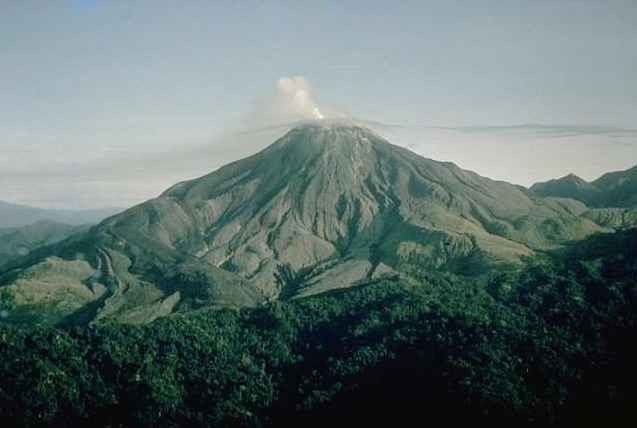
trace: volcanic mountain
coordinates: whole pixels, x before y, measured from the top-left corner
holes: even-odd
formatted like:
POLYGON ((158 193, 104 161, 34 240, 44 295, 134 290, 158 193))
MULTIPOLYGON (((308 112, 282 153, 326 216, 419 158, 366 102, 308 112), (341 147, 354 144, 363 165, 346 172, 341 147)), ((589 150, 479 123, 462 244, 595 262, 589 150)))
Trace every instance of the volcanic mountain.
POLYGON ((201 178, 176 184, 160 196, 107 219, 87 232, 24 257, 0 277, 4 297, 11 301, 17 313, 47 313, 46 322, 116 319, 125 322, 146 322, 169 313, 205 306, 252 306, 268 300, 303 296, 350 286, 387 275, 407 276, 422 271, 446 270, 465 275, 479 275, 498 263, 519 263, 523 258, 604 229, 582 215, 587 209, 583 203, 570 199, 538 197, 523 187, 485 178, 450 163, 433 161, 390 143, 364 127, 346 123, 318 122, 297 126, 261 152, 225 166, 201 178))

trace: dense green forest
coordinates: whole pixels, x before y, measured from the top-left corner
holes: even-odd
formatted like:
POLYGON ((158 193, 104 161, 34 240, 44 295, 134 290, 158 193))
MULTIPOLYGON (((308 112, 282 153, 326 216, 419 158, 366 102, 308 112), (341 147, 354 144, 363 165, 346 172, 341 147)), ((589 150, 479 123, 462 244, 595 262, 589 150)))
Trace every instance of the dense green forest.
POLYGON ((0 426, 282 426, 315 426, 361 419, 395 423, 414 417, 423 422, 442 417, 447 422, 538 424, 617 424, 630 413, 637 397, 637 350, 635 346, 637 313, 637 230, 593 237, 561 252, 532 259, 523 269, 502 269, 476 281, 442 274, 422 274, 418 281, 386 280, 304 299, 278 302, 251 310, 206 310, 164 318, 146 326, 108 325, 51 328, 0 324, 0 426))

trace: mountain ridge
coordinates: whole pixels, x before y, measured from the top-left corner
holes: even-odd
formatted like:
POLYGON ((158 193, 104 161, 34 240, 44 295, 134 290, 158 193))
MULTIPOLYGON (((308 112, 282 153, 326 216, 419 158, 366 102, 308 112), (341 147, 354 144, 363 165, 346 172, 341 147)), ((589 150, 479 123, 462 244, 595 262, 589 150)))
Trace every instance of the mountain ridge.
POLYGON ((32 251, 43 246, 51 245, 61 241, 74 234, 82 231, 88 229, 88 226, 74 226, 55 222, 47 220, 42 220, 35 223, 25 226, 5 228, 0 228, 0 267, 5 264, 15 259, 28 254, 32 251))
POLYGON ((594 208, 632 208, 637 207, 637 166, 625 170, 609 172, 590 182, 583 179, 573 174, 569 174, 563 177, 536 183, 530 187, 531 191, 539 196, 548 197, 566 197, 581 201, 594 208))
POLYGON ((123 210, 120 208, 106 208, 75 210, 67 209, 63 210, 39 208, 26 205, 10 203, 5 201, 0 201, 0 228, 27 226, 42 221, 48 221, 76 226, 96 223, 123 210))

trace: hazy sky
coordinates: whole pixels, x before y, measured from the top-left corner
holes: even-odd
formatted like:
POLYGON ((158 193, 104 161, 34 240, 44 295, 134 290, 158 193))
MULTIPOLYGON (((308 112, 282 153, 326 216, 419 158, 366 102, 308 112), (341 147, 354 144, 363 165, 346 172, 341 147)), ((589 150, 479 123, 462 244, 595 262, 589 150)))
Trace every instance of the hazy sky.
POLYGON ((0 1, 0 199, 51 207, 125 206, 155 195, 175 181, 200 175, 236 157, 268 144, 271 132, 238 136, 231 131, 274 123, 303 114, 306 106, 319 108, 327 115, 345 112, 358 118, 405 126, 390 130, 396 141, 426 156, 450 161, 488 176, 524 184, 574 172, 590 180, 608 169, 622 169, 637 163, 637 114, 637 1, 588 0, 454 1, 219 2, 215 1, 0 1), (507 128, 518 124, 543 124, 547 127, 507 128))

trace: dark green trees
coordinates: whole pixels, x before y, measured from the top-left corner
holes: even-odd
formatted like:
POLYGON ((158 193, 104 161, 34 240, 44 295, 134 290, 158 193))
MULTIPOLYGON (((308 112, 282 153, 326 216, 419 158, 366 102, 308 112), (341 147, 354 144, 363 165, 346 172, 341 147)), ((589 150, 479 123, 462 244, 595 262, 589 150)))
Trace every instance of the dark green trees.
MULTIPOLYGON (((278 426, 291 423, 314 426, 372 417, 378 424, 417 418, 443 417, 448 422, 531 424, 618 424, 637 398, 634 387, 637 381, 637 352, 633 345, 637 324, 637 231, 591 239, 556 257, 537 261, 522 270, 497 271, 480 282, 453 277, 423 275, 420 285, 391 280, 287 302, 278 302, 251 310, 206 310, 165 318, 145 326, 107 325, 68 329, 0 325, 0 423, 4 426, 278 426)), ((284 283, 294 283, 297 274, 282 268, 279 273, 284 283)))

